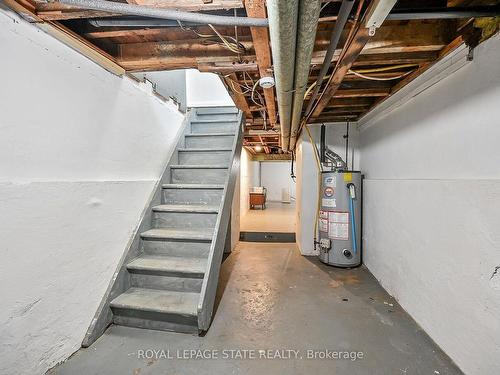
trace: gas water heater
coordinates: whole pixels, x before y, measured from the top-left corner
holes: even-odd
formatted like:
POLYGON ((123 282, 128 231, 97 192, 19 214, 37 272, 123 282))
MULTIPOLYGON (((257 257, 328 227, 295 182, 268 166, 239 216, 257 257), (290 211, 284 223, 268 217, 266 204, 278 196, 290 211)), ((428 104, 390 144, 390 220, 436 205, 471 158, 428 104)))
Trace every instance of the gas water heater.
POLYGON ((322 172, 322 178, 321 197, 318 228, 319 228, 319 238, 320 252, 319 257, 322 262, 339 267, 354 267, 361 264, 361 251, 360 247, 361 241, 361 175, 359 171, 340 171, 322 172))
MULTIPOLYGON (((321 127, 321 162, 322 166, 321 179, 321 187, 319 197, 319 203, 320 209, 318 217, 319 243, 319 259, 326 264, 339 267, 355 267, 361 265, 361 207, 362 179, 361 172, 349 170, 346 163, 339 155, 329 149, 325 144, 325 126, 321 127)), ((346 154, 348 149, 348 144, 346 140, 346 154)))

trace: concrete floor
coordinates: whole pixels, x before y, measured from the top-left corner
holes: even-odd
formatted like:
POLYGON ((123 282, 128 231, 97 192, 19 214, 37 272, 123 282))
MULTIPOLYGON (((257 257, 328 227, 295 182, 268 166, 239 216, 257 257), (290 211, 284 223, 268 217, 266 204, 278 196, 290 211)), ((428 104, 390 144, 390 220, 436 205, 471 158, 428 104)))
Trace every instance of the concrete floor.
POLYGON ((240 231, 265 232, 276 232, 295 233, 295 227, 296 218, 295 213, 295 203, 267 202, 266 209, 262 210, 258 208, 256 209, 250 210, 240 218, 240 231))
POLYGON ((212 326, 204 337, 113 326, 90 348, 80 350, 67 361, 49 372, 49 374, 124 375, 159 374, 163 375, 216 374, 356 374, 384 375, 401 374, 462 374, 451 361, 385 291, 365 268, 346 270, 332 268, 319 263, 316 258, 301 257, 294 244, 263 244, 241 243, 223 264, 219 292, 219 303, 212 326), (307 350, 316 350, 317 355, 327 350, 341 352, 363 352, 363 359, 307 359, 307 350), (180 359, 176 351, 185 349, 204 350, 219 350, 214 355, 220 359, 180 359), (267 357, 256 359, 221 359, 224 352, 228 356, 244 355, 243 349, 256 350, 246 354, 267 357), (298 350, 297 354, 285 352, 286 359, 271 358, 276 352, 259 352, 259 350, 298 350), (137 358, 149 348, 158 351, 152 358, 137 358), (241 352, 227 352, 232 349, 241 352))

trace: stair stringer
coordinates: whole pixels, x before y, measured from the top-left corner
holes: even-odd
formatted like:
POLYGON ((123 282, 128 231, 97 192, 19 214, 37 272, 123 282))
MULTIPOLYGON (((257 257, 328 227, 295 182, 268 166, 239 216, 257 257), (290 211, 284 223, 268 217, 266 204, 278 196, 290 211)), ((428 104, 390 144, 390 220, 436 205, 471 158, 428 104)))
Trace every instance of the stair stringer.
POLYGON ((198 327, 199 331, 206 331, 210 326, 212 318, 215 300, 223 254, 227 243, 227 236, 230 225, 231 215, 231 207, 240 165, 241 154, 243 139, 244 115, 240 110, 237 118, 238 127, 234 139, 230 166, 228 175, 225 182, 224 190, 216 223, 212 243, 210 249, 207 263, 208 267, 203 279, 198 306, 198 327))

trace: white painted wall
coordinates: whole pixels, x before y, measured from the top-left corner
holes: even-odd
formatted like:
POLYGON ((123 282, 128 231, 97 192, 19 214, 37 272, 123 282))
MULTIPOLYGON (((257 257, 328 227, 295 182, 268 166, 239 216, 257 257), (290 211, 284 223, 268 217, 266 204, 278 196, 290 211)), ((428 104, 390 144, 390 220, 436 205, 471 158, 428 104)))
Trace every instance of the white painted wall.
MULTIPOLYGON (((298 142, 296 150, 296 174, 297 178, 296 191, 296 216, 297 228, 296 232, 297 244, 302 255, 318 255, 313 246, 314 236, 314 225, 316 218, 316 211, 318 195, 318 171, 313 151, 313 146, 310 141, 306 131, 304 130, 298 142)), ((346 133, 346 126, 344 122, 341 124, 327 124, 326 131, 326 144, 336 153, 345 158, 345 141, 343 137, 346 133)), ((352 156, 354 154, 354 169, 359 170, 359 135, 354 125, 351 125, 349 135, 349 168, 351 168, 352 156)), ((310 125, 311 134, 319 150, 320 130, 320 125, 310 125)))
POLYGON ((417 96, 407 98, 406 104, 365 124, 361 134, 362 146, 362 169, 366 175, 364 204, 364 260, 369 269, 433 339, 468 375, 496 374, 500 365, 500 202, 500 150, 498 144, 500 137, 500 35, 475 48, 474 61, 417 96))
POLYGON ((0 283, 2 290, 0 317, 0 374, 41 374, 78 349, 121 256, 157 180, 173 150, 183 118, 173 105, 162 102, 129 79, 114 76, 33 26, 4 11, 0 11, 0 44, 2 48, 0 70, 4 72, 0 86, 0 234, 1 242, 0 283))
POLYGON ((232 106, 236 105, 235 104, 229 95, 220 78, 216 74, 212 73, 199 72, 198 70, 192 69, 186 70, 186 81, 187 103, 188 107, 232 106))
POLYGON ((268 161, 264 162, 260 162, 261 180, 261 185, 267 189, 267 201, 281 201, 282 197, 282 189, 288 189, 293 199, 295 199, 295 182, 290 178, 291 166, 291 161, 268 161))
POLYGON ((181 111, 185 112, 187 104, 186 89, 186 69, 179 69, 177 70, 149 72, 134 73, 133 75, 142 80, 146 79, 154 84, 156 92, 157 92, 165 98, 173 98, 179 105, 181 111))
POLYGON ((251 188, 258 185, 258 175, 259 171, 257 162, 251 160, 251 154, 244 148, 242 148, 241 158, 240 173, 240 218, 246 215, 250 208, 249 205, 249 192, 251 188))

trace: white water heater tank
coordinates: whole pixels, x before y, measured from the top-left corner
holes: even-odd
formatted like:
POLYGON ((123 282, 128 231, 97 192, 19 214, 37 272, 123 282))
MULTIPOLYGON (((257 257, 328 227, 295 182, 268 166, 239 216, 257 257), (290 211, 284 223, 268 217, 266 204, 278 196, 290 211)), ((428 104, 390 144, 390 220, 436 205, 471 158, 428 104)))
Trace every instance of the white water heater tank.
POLYGON ((327 264, 339 267, 354 267, 361 264, 361 173, 357 171, 333 171, 322 173, 321 200, 321 209, 319 215, 319 240, 320 252, 319 257, 321 261, 327 264))

